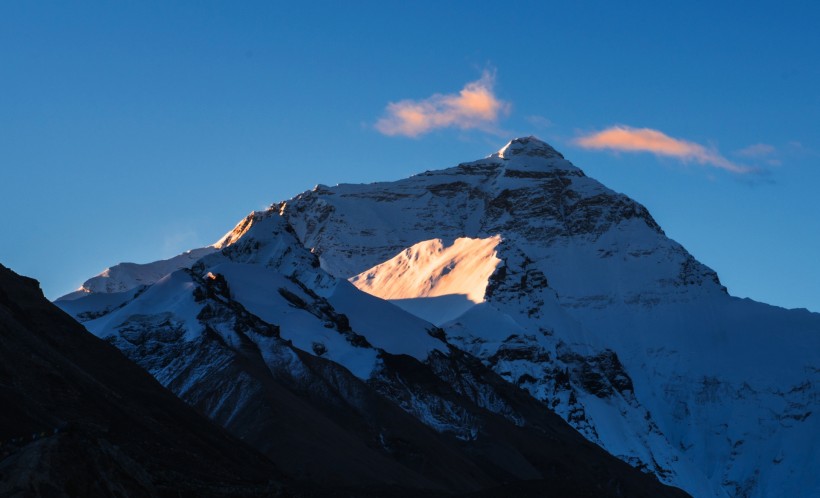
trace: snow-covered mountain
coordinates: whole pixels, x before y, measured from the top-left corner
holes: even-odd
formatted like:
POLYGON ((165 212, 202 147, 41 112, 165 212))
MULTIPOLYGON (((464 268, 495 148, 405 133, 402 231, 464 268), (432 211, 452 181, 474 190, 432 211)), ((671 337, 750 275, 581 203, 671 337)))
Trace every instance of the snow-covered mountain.
MULTIPOLYGON (((478 360, 447 343, 441 329, 322 270, 315 255, 301 245, 289 223, 275 210, 250 214, 232 233, 240 235, 191 265, 172 272, 152 283, 142 279, 139 285, 115 293, 93 292, 57 302, 96 335, 109 341, 185 401, 267 455, 287 476, 322 487, 353 489, 352 497, 379 490, 376 496, 426 492, 465 493, 527 482, 532 489, 572 496, 617 496, 625 490, 632 496, 684 496, 679 490, 665 487, 589 443, 546 406, 504 380, 478 360)), ((154 270, 145 264, 143 276, 154 270)))
MULTIPOLYGON (((728 296, 716 274, 666 235, 643 206, 588 177, 547 144, 531 137, 514 140, 491 157, 440 171, 431 171, 397 182, 319 187, 276 206, 329 272, 338 276, 380 280, 387 264, 391 278, 398 273, 397 259, 439 239, 459 259, 457 238, 503 238, 496 255, 503 262, 490 280, 487 301, 444 325, 449 340, 480 357, 505 378, 520 385, 551 405, 585 435, 615 454, 698 496, 812 496, 820 494, 820 482, 811 465, 819 461, 820 423, 817 418, 820 366, 820 315, 798 310, 790 311, 728 296)), ((401 297, 421 309, 424 291, 401 297)), ((391 282, 393 288, 413 289, 416 276, 409 283, 391 282)), ((440 273, 435 267, 429 273, 434 281, 440 273)), ((363 290, 390 298, 359 284, 363 290)), ((456 298, 442 295, 428 301, 456 298)), ((425 307, 435 311, 435 301, 425 307)))
MULTIPOLYGON (((57 302, 99 336, 106 337, 183 398, 238 434, 247 426, 235 406, 260 389, 240 376, 215 376, 216 359, 201 357, 216 346, 234 351, 258 350, 273 376, 296 385, 315 361, 353 374, 345 386, 364 382, 425 426, 468 442, 482 439, 477 416, 465 408, 470 402, 518 427, 535 424, 506 392, 486 385, 490 370, 540 400, 586 437, 619 458, 699 497, 807 497, 820 495, 820 478, 813 470, 820 461, 820 315, 801 310, 787 310, 729 296, 716 274, 666 235, 642 205, 588 177, 547 144, 529 136, 514 140, 488 158, 394 182, 316 188, 247 218, 200 259, 173 259, 177 272, 160 277, 168 261, 140 266, 139 278, 112 271, 101 275, 106 285, 86 286, 83 298, 57 302), (449 396, 432 395, 429 384, 408 385, 408 370, 430 371, 445 382, 466 367, 452 364, 461 355, 473 359, 470 383, 449 396), (398 373, 393 358, 409 358, 413 366, 398 373)), ((464 489, 440 476, 426 477, 443 489, 464 489)), ((395 479, 413 479, 404 461, 395 479)), ((328 381, 325 373, 307 392, 328 381)))

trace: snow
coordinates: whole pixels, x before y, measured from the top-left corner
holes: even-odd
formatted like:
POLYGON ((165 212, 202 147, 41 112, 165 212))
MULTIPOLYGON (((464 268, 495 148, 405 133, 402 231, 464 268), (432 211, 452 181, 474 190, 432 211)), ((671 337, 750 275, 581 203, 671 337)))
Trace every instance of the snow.
POLYGON ((359 289, 383 299, 400 299, 422 297, 433 297, 451 294, 460 294, 476 304, 483 301, 488 280, 500 261, 495 255, 495 248, 500 241, 500 237, 495 236, 484 239, 457 238, 452 245, 445 247, 441 239, 434 239, 416 244, 390 260, 351 278, 350 281, 359 289))
POLYGON ((615 352, 634 385, 634 393, 605 399, 585 395, 582 386, 570 385, 578 400, 574 405, 549 382, 551 364, 525 360, 499 361, 495 368, 513 382, 525 373, 541 380, 526 385, 533 394, 549 402, 588 437, 629 461, 644 463, 663 480, 701 496, 818 496, 818 479, 808 470, 820 460, 818 412, 820 393, 820 314, 782 309, 728 296, 715 273, 690 255, 680 244, 666 237, 643 206, 591 179, 545 143, 529 137, 515 140, 487 158, 393 182, 327 187, 303 194, 279 206, 303 244, 319 254, 324 269, 384 298, 401 291, 397 306, 442 325, 451 341, 488 361, 502 348, 531 346, 554 357, 564 351, 591 359, 606 349, 615 352), (475 306, 464 291, 432 297, 428 289, 440 279, 441 265, 412 264, 414 257, 435 253, 434 240, 446 249, 462 238, 503 237, 496 256, 504 261, 519 251, 527 264, 506 265, 508 273, 520 278, 539 270, 549 283, 546 291, 508 289, 475 306))
POLYGON ((96 293, 77 291, 70 298, 62 297, 59 301, 59 306, 77 320, 83 322, 96 318, 117 309, 133 299, 137 295, 145 289, 142 285, 125 291, 113 293, 96 293))
POLYGON ((193 300, 193 290, 195 285, 191 278, 185 271, 180 270, 165 276, 140 295, 139 299, 134 299, 125 306, 94 320, 84 323, 87 329, 99 337, 106 338, 115 335, 120 327, 135 317, 146 317, 155 316, 161 313, 170 315, 185 331, 185 340, 189 341, 199 336, 204 329, 201 323, 197 320, 197 316, 201 310, 201 306, 193 300))
POLYGON ((92 293, 115 293, 124 292, 140 286, 153 284, 163 277, 174 271, 184 268, 189 268, 202 257, 216 251, 214 245, 190 250, 171 258, 146 264, 128 263, 122 263, 108 268, 98 275, 86 281, 78 290, 61 297, 56 301, 65 301, 77 299, 92 293))
POLYGON ((442 325, 462 315, 475 306, 477 304, 469 299, 466 294, 448 294, 435 297, 425 297, 401 299, 394 299, 389 302, 407 312, 438 326, 442 325))
POLYGON ((431 337, 428 332, 431 328, 430 323, 388 302, 373 297, 357 289, 346 281, 340 281, 332 295, 328 299, 335 309, 347 316, 354 331, 365 336, 373 346, 393 354, 406 354, 424 361, 433 350, 446 352, 446 345, 438 339, 431 337))
MULTIPOLYGON (((233 300, 264 321, 279 327, 281 337, 292 342, 295 347, 314 355, 320 355, 345 367, 360 379, 368 379, 374 370, 380 349, 395 354, 407 354, 424 361, 432 350, 446 351, 445 344, 430 335, 431 324, 389 303, 360 291, 346 281, 333 278, 317 267, 314 256, 299 243, 283 219, 273 210, 251 213, 218 243, 223 249, 204 251, 195 271, 207 279, 222 275, 226 280, 233 300), (354 333, 365 336, 370 346, 354 345, 326 312, 345 313, 354 333), (283 291, 307 304, 301 309, 284 296, 283 291)), ((135 321, 146 324, 171 322, 185 329, 184 341, 195 340, 205 327, 197 318, 203 307, 193 299, 195 283, 186 271, 176 271, 158 279, 151 285, 117 293, 97 292, 88 292, 74 300, 61 300, 56 303, 77 317, 88 316, 97 317, 85 323, 91 331, 101 337, 112 337, 120 333, 122 327, 135 321)), ((200 253, 190 252, 182 258, 138 266, 144 270, 140 275, 140 281, 149 281, 149 276, 166 268, 176 268, 183 260, 189 268, 200 253)), ((239 348, 233 333, 226 329, 221 335, 227 343, 239 348)), ((118 285, 127 287, 132 281, 118 279, 118 285)), ((109 274, 122 277, 121 271, 109 274)))
MULTIPOLYGON (((291 280, 275 271, 248 264, 224 263, 211 267, 210 271, 224 276, 231 290, 233 299, 244 306, 247 310, 269 323, 279 325, 281 337, 292 341, 295 346, 312 354, 315 342, 321 344, 327 349, 322 356, 343 365, 358 377, 367 380, 373 370, 378 352, 372 348, 353 346, 343 335, 309 312, 295 307, 281 296, 279 290, 285 289, 309 303, 314 300, 291 280)), ((431 350, 445 350, 444 344, 427 333, 429 324, 383 301, 371 297, 355 289, 352 285, 342 280, 328 300, 335 310, 349 315, 351 326, 356 333, 364 335, 372 346, 394 354, 407 354, 424 361, 431 350)))
POLYGON ((372 295, 392 302, 398 306, 433 323, 440 324, 458 316, 475 304, 483 302, 488 280, 500 262, 494 250, 501 241, 499 235, 482 239, 462 237, 455 240, 451 245, 445 246, 441 239, 419 242, 387 261, 349 279, 357 288, 372 295))
POLYGON ((249 264, 226 263, 214 266, 210 271, 223 275, 228 283, 233 299, 240 303, 250 312, 267 322, 279 326, 281 337, 291 341, 298 348, 313 354, 313 343, 319 343, 325 346, 327 352, 323 356, 344 366, 359 378, 368 379, 375 366, 378 353, 374 349, 354 346, 340 333, 306 310, 295 307, 280 295, 279 289, 286 289, 309 303, 312 299, 301 288, 279 273, 249 264))
POLYGON ((121 293, 142 286, 150 285, 172 272, 180 269, 191 268, 197 261, 206 256, 216 253, 220 250, 230 246, 243 238, 260 219, 266 219, 261 213, 252 212, 216 242, 209 246, 190 250, 171 258, 144 264, 125 262, 108 268, 96 276, 88 280, 78 289, 57 299, 57 301, 69 301, 85 297, 90 294, 121 293))
POLYGON ((239 238, 233 239, 218 252, 204 257, 201 264, 209 266, 228 261, 256 265, 274 270, 285 276, 298 279, 319 295, 327 296, 337 284, 335 279, 319 269, 314 255, 302 247, 285 220, 273 209, 263 211, 253 212, 238 225, 239 238))

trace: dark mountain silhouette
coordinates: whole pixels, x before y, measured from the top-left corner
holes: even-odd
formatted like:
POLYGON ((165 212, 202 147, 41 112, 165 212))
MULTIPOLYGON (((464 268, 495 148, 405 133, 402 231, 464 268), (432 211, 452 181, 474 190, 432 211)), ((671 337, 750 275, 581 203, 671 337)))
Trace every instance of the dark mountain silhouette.
POLYGON ((0 264, 0 442, 0 496, 284 496, 279 474, 269 460, 191 409, 113 347, 89 333, 83 327, 44 298, 36 280, 20 276, 0 264))

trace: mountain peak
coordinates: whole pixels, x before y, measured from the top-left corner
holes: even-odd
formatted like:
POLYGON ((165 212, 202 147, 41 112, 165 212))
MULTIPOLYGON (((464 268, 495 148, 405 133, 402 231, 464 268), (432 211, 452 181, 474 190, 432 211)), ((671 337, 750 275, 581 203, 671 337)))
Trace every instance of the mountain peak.
POLYGON ((564 159, 563 155, 558 152, 551 146, 545 142, 533 136, 515 138, 512 140, 496 153, 496 156, 503 159, 509 159, 515 156, 532 156, 550 158, 557 158, 564 159))

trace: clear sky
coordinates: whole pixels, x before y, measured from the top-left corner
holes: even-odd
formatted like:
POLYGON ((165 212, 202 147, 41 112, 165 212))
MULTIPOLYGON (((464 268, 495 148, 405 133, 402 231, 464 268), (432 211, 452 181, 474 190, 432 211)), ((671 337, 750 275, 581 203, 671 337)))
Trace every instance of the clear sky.
POLYGON ((514 136, 533 134, 551 143, 591 176, 646 205, 664 229, 703 262, 715 269, 733 294, 787 307, 820 308, 820 9, 818 2, 183 2, 1 2, 0 6, 0 263, 40 280, 49 298, 66 293, 106 267, 122 261, 148 262, 213 242, 249 212, 321 184, 399 179, 424 170, 447 167, 492 153, 514 136))

